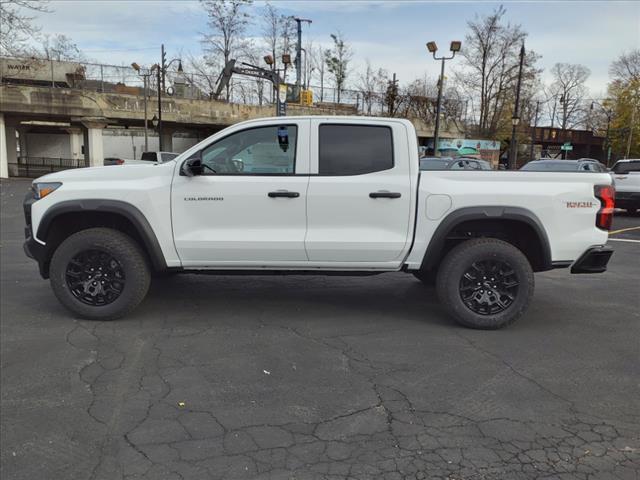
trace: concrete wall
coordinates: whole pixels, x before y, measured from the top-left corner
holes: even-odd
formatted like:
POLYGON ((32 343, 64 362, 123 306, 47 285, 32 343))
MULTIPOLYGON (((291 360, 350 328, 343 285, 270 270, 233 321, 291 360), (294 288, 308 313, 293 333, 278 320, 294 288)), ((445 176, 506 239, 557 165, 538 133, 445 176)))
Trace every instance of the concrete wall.
POLYGON ((65 132, 60 134, 46 133, 27 133, 27 155, 30 157, 43 157, 66 158, 71 158, 70 143, 69 133, 65 132))
MULTIPOLYGON (((123 130, 117 130, 103 129, 102 136, 104 157, 118 157, 128 159, 139 159, 144 149, 144 135, 142 131, 133 129, 123 130)), ((70 134, 65 131, 58 134, 52 133, 26 133, 27 156, 36 157, 72 158, 71 151, 70 134)), ((173 152, 181 153, 201 140, 194 134, 178 133, 173 136, 173 152)), ((149 151, 158 151, 158 136, 154 134, 148 137, 149 151)), ((82 139, 79 144, 85 144, 82 139)))
MULTIPOLYGON (((126 130, 113 130, 105 129, 103 133, 104 153, 105 157, 118 157, 127 159, 139 159, 144 149, 144 135, 142 131, 130 129, 126 130)), ((172 151, 180 153, 199 142, 198 137, 193 134, 175 133, 172 140, 173 146, 172 151)), ((148 141, 149 151, 158 151, 158 135, 149 136, 148 141)))

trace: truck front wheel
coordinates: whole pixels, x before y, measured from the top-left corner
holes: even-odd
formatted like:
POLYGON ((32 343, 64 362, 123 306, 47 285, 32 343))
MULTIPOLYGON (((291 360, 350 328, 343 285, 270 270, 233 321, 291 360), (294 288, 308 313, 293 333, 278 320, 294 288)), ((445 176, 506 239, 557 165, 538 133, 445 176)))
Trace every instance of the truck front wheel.
POLYGON ((445 257, 439 268, 436 286, 438 295, 442 303, 459 323, 467 327, 479 329, 499 329, 512 323, 520 317, 527 309, 534 292, 534 278, 532 268, 524 254, 511 244, 497 239, 487 238, 467 240, 453 248, 445 257))
POLYGON ((127 235, 119 231, 107 228, 91 228, 71 235, 61 243, 54 253, 50 265, 50 283, 55 294, 61 303, 75 314, 83 318, 99 320, 110 320, 124 316, 132 310, 144 299, 150 284, 150 271, 145 257, 136 242, 127 235))

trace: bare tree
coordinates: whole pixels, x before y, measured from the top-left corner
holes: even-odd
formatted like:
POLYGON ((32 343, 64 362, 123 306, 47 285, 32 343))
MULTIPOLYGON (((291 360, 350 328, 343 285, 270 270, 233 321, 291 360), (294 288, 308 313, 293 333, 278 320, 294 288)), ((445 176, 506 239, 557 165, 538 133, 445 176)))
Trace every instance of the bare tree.
MULTIPOLYGON (((262 33, 264 41, 268 51, 273 59, 272 70, 277 70, 281 54, 290 53, 292 45, 292 40, 295 34, 293 25, 291 21, 291 17, 281 14, 274 6, 267 2, 265 6, 262 10, 262 33)), ((274 91, 272 88, 272 102, 274 91)))
MULTIPOLYGON (((510 126, 510 113, 513 106, 515 86, 517 80, 520 48, 527 35, 519 25, 512 25, 503 21, 506 10, 501 6, 488 15, 476 18, 468 23, 469 31, 465 38, 464 47, 461 54, 464 59, 464 67, 456 73, 456 78, 462 88, 473 95, 478 134, 490 138, 506 131, 510 126)), ((533 52, 527 51, 523 76, 524 82, 533 80, 539 72, 534 66, 539 56, 533 52)))
POLYGON ((28 42, 35 39, 41 28, 33 24, 34 17, 31 14, 38 12, 49 12, 47 0, 0 0, 0 54, 7 55, 22 55, 27 53, 32 54, 34 49, 29 47, 28 42))
POLYGON ((352 52, 350 46, 346 44, 341 33, 330 34, 333 44, 333 48, 325 50, 324 55, 328 71, 333 77, 335 86, 337 93, 337 103, 340 103, 341 94, 344 89, 348 73, 348 64, 352 57, 352 52))
POLYGON ((189 72, 194 72, 190 76, 190 80, 195 87, 202 92, 205 92, 210 98, 216 89, 217 84, 216 84, 221 68, 220 64, 213 64, 204 57, 198 57, 191 54, 187 53, 185 57, 185 70, 189 72))
POLYGON ((640 49, 634 49, 627 53, 622 54, 610 65, 609 72, 613 80, 619 80, 626 83, 635 80, 640 80, 640 49))
MULTIPOLYGON (((403 117, 420 119, 427 124, 433 124, 435 120, 437 105, 438 86, 436 80, 425 76, 424 78, 414 80, 402 89, 400 97, 400 106, 397 113, 403 117)), ((456 122, 461 121, 464 113, 465 103, 455 86, 451 86, 446 88, 443 94, 442 109, 442 114, 447 122, 451 121, 456 122)))
POLYGON ((590 74, 590 70, 585 66, 578 64, 556 63, 551 71, 554 80, 551 85, 550 90, 553 100, 557 117, 561 128, 566 129, 575 128, 583 122, 585 114, 585 100, 588 94, 588 90, 585 83, 590 74))
MULTIPOLYGON (((210 63, 221 60, 225 66, 232 57, 242 52, 245 43, 244 35, 250 16, 244 9, 252 4, 252 0, 200 0, 209 18, 208 25, 211 33, 204 34, 202 41, 210 63)), ((226 99, 230 100, 230 85, 226 89, 226 99)))
POLYGON ((318 46, 316 50, 312 52, 311 59, 312 66, 311 68, 311 72, 317 75, 313 75, 318 78, 320 90, 320 102, 324 102, 324 83, 326 72, 325 55, 324 51, 321 46, 318 46))
POLYGON ((363 109, 367 114, 371 114, 374 106, 383 102, 384 92, 388 78, 388 73, 380 67, 378 70, 373 69, 370 62, 367 58, 365 71, 359 75, 358 89, 363 102, 363 109))
POLYGON ((42 52, 45 59, 57 61, 84 61, 85 57, 80 50, 77 45, 73 42, 71 38, 63 34, 58 34, 52 35, 46 34, 42 41, 42 52))
MULTIPOLYGON (((251 84, 253 88, 249 88, 250 96, 255 100, 258 105, 262 106, 264 102, 267 89, 274 91, 271 83, 261 78, 257 78, 252 80, 251 84)), ((250 64, 257 65, 259 64, 262 58, 261 49, 255 45, 251 45, 245 50, 244 55, 250 64)))

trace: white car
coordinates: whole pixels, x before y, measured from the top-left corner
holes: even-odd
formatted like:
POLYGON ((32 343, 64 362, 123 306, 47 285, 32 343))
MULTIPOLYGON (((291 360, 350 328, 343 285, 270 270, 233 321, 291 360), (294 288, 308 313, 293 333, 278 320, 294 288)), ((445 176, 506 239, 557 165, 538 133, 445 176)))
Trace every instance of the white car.
POLYGON ((314 116, 259 119, 236 124, 206 139, 171 161, 149 166, 133 165, 125 169, 101 167, 58 172, 33 181, 33 195, 25 200, 26 233, 25 252, 38 261, 42 277, 48 278, 58 299, 78 317, 107 320, 126 315, 146 296, 152 272, 339 274, 352 275, 407 272, 428 283, 435 277, 439 297, 456 321, 473 328, 495 329, 509 324, 525 313, 534 292, 534 272, 570 267, 572 273, 603 273, 613 251, 606 246, 614 202, 611 176, 605 173, 552 173, 449 170, 420 172, 415 127, 406 119, 314 116))
POLYGON ((615 207, 624 209, 630 214, 635 214, 640 208, 640 159, 628 159, 617 161, 610 171, 614 181, 616 192, 615 207))

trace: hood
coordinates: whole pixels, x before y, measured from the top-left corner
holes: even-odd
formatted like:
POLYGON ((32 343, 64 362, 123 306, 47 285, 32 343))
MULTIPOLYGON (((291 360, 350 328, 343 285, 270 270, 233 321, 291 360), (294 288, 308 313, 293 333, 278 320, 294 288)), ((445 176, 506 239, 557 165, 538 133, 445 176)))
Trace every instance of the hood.
POLYGON ((120 165, 79 168, 65 170, 44 175, 34 180, 34 182, 71 182, 94 181, 98 180, 103 181, 117 181, 142 179, 162 175, 172 175, 175 165, 175 161, 170 161, 162 164, 151 163, 145 164, 120 165))

